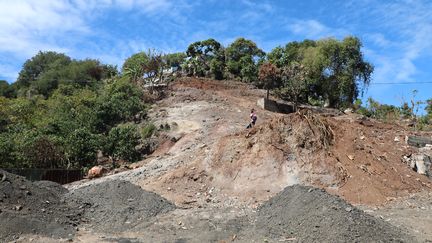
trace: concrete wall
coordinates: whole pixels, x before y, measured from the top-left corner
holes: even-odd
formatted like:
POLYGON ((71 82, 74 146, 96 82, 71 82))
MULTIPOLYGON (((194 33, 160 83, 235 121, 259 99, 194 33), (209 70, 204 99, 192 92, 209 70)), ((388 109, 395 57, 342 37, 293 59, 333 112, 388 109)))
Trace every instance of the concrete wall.
POLYGON ((274 112, 282 113, 287 114, 294 112, 294 105, 289 103, 285 102, 271 100, 264 98, 262 98, 257 101, 257 106, 263 109, 268 110, 274 112))

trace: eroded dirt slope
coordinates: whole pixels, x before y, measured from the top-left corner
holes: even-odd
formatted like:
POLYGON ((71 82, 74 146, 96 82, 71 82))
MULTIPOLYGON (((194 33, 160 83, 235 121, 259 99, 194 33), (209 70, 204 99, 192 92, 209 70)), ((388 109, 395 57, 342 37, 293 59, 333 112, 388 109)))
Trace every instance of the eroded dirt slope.
POLYGON ((134 180, 144 188, 155 191, 180 204, 203 204, 211 202, 233 204, 256 205, 274 195, 287 186, 299 183, 321 187, 356 204, 378 205, 423 189, 430 190, 431 184, 429 179, 412 171, 401 159, 405 154, 409 154, 412 149, 404 143, 404 137, 410 133, 402 127, 363 119, 355 115, 347 115, 336 117, 325 117, 309 112, 303 112, 286 115, 274 113, 260 109, 256 105, 256 100, 263 96, 263 91, 251 89, 245 84, 207 80, 187 79, 172 86, 172 96, 162 101, 151 113, 156 123, 174 124, 170 133, 177 141, 161 148, 156 157, 143 161, 141 165, 150 166, 156 161, 169 161, 175 168, 134 180), (259 120, 256 127, 250 130, 245 129, 250 108, 257 108, 259 120))

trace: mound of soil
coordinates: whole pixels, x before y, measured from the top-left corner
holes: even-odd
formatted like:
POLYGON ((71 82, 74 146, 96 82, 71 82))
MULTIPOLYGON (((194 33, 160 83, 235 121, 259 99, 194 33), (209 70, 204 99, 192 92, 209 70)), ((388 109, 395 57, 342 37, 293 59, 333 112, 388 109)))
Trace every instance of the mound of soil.
POLYGON ((44 235, 56 238, 64 238, 73 236, 79 221, 79 212, 66 206, 62 200, 62 196, 67 190, 57 183, 44 181, 36 182, 29 181, 22 177, 0 170, 0 232, 0 239, 11 240, 17 238, 22 234, 37 234, 44 235))
POLYGON ((77 189, 67 194, 65 199, 73 208, 82 208, 85 221, 88 221, 95 229, 110 232, 121 232, 140 224, 149 222, 155 216, 161 213, 165 213, 174 209, 175 205, 158 195, 144 190, 140 187, 127 181, 117 180, 110 180, 100 183, 91 185, 77 189))
POLYGON ((383 242, 398 241, 411 242, 414 240, 404 232, 355 208, 338 197, 327 193, 324 190, 298 185, 286 188, 261 206, 259 209, 257 217, 257 228, 262 230, 264 235, 274 239, 279 239, 294 238, 301 242, 383 242))

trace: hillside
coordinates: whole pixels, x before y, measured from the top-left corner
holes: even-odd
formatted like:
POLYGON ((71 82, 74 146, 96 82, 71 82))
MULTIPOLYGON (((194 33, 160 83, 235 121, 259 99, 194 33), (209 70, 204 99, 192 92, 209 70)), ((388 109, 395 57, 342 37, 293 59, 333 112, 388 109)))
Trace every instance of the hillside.
MULTIPOLYGON (((298 241, 385 241, 394 240, 411 241, 414 236, 418 241, 432 240, 432 234, 426 230, 432 227, 432 209, 430 205, 424 206, 432 190, 431 179, 412 170, 401 158, 417 150, 405 144, 405 136, 414 134, 405 127, 367 119, 355 114, 336 116, 320 114, 305 110, 289 114, 280 114, 261 109, 255 103, 265 95, 265 91, 253 88, 245 83, 189 78, 183 78, 168 86, 167 97, 154 104, 147 115, 157 127, 169 125, 168 129, 160 135, 158 148, 145 159, 132 165, 134 169, 96 179, 79 181, 65 186, 73 194, 110 198, 111 193, 102 194, 86 192, 108 187, 109 183, 124 181, 137 185, 144 190, 161 196, 176 205, 177 209, 173 210, 170 205, 163 213, 150 214, 151 220, 127 219, 127 210, 118 214, 125 214, 125 223, 131 226, 120 230, 96 227, 97 222, 104 222, 98 215, 85 213, 90 219, 79 225, 79 231, 71 237, 78 242, 124 240, 139 242, 167 241, 172 242, 233 241, 247 242, 268 240, 272 242, 281 240, 298 241), (417 209, 417 203, 421 202, 422 227, 417 235, 413 235, 415 225, 409 225, 392 218, 393 209, 400 218, 409 217, 407 206, 394 207, 398 202, 414 195, 421 195, 411 203, 410 209, 417 209), (293 227, 299 216, 283 207, 297 209, 301 212, 312 212, 303 221, 303 227, 293 227), (249 121, 249 110, 255 107, 258 117, 257 125, 251 129, 245 128, 249 121), (290 228, 291 232, 273 229, 278 223, 290 228), (272 211, 288 213, 280 219, 276 215, 268 216, 272 211), (334 225, 328 229, 323 226, 330 224, 322 219, 331 217, 334 225), (369 215, 351 205, 357 205, 377 218, 369 215), (387 223, 378 217, 382 213, 389 219, 387 223), (331 229, 335 231, 334 236, 323 234, 331 229), (351 217, 356 223, 348 227, 342 227, 350 223, 351 217), (301 186, 309 186, 325 189, 323 191, 301 186)), ((127 194, 132 185, 121 187, 126 191, 123 200, 119 199, 109 207, 116 208, 128 203, 127 194)), ((22 243, 33 238, 46 243, 48 238, 31 235, 20 235, 22 243)), ((134 205, 135 210, 148 210, 139 205, 134 205)), ((83 197, 74 202, 80 204, 83 197)), ((115 191, 117 186, 112 186, 111 190, 115 191)), ((134 194, 140 194, 133 187, 134 194)))

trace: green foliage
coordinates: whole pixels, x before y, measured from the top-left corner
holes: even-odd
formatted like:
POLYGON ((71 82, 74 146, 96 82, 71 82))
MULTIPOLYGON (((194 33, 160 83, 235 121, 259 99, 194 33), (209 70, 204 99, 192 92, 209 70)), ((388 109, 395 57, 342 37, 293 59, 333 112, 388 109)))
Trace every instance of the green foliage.
POLYGON ((39 78, 41 74, 42 74, 49 70, 53 69, 57 69, 70 63, 71 59, 64 54, 57 53, 52 51, 48 51, 46 52, 40 52, 36 55, 24 63, 23 68, 20 72, 18 77, 17 82, 20 88, 23 87, 28 87, 33 82, 39 78))
POLYGON ((141 93, 139 89, 135 86, 127 81, 121 80, 116 80, 115 82, 106 85, 103 90, 101 94, 98 98, 96 111, 98 124, 96 129, 99 131, 103 131, 109 128, 122 121, 127 121, 132 119, 134 115, 143 110, 144 110, 144 106, 141 100, 141 93))
MULTIPOLYGON (((342 107, 351 106, 360 94, 369 84, 373 70, 373 66, 364 60, 361 50, 361 43, 358 38, 349 36, 341 41, 334 39, 325 39, 317 41, 307 40, 300 42, 293 42, 289 43, 284 47, 278 47, 272 50, 268 55, 268 60, 280 68, 290 68, 293 63, 301 65, 307 74, 304 78, 307 84, 304 102, 311 99, 327 101, 331 107, 342 107)), ((286 83, 282 85, 285 90, 285 85, 293 85, 286 83)))
POLYGON ((7 81, 3 80, 0 80, 0 96, 7 97, 7 98, 11 98, 16 96, 16 84, 12 84, 10 85, 7 81))
POLYGON ((156 126, 152 123, 148 123, 150 124, 147 124, 143 127, 141 128, 140 133, 142 139, 146 139, 151 137, 155 132, 156 130, 156 126))
POLYGON ((105 150, 106 154, 111 154, 114 158, 121 159, 129 161, 135 161, 139 159, 141 155, 134 149, 139 143, 139 137, 137 133, 137 129, 136 126, 128 124, 120 124, 110 130, 107 139, 105 150))
POLYGON ((241 80, 247 82, 253 82, 257 81, 258 75, 258 64, 264 59, 265 53, 260 49, 257 46, 253 41, 242 38, 238 38, 226 48, 225 52, 226 60, 226 68, 229 76, 236 78, 237 77, 241 80))
POLYGON ((368 98, 367 103, 367 107, 361 107, 356 111, 360 114, 376 119, 382 120, 388 122, 393 122, 397 120, 401 117, 401 113, 400 108, 392 105, 382 104, 381 104, 377 101, 371 98, 368 98))
POLYGON ((427 113, 427 114, 430 118, 431 120, 432 118, 432 99, 428 99, 426 102, 426 106, 425 109, 427 113))
POLYGON ((135 54, 134 54, 130 57, 126 59, 122 67, 122 73, 127 76, 133 81, 135 81, 144 76, 144 72, 142 68, 142 64, 148 62, 149 58, 146 52, 140 52, 135 54))
POLYGON ((180 68, 181 70, 181 65, 185 62, 186 56, 186 54, 182 52, 177 52, 179 53, 173 53, 162 56, 162 59, 164 60, 165 66, 168 68, 173 67, 180 68))
POLYGON ((37 55, 27 61, 24 65, 23 69, 20 73, 17 82, 17 86, 19 89, 17 93, 20 96, 30 97, 38 94, 46 97, 50 96, 55 89, 60 85, 65 84, 72 85, 76 87, 89 87, 96 89, 102 79, 111 78, 117 74, 116 66, 104 65, 99 62, 100 61, 90 59, 82 60, 72 60, 66 55, 53 52, 39 52, 37 55))
POLYGON ((187 74, 191 76, 206 77, 212 77, 216 79, 222 79, 225 61, 224 60, 224 49, 220 43, 213 39, 206 39, 208 40, 194 42, 187 48, 186 54, 189 59, 184 63, 183 68, 187 74))

